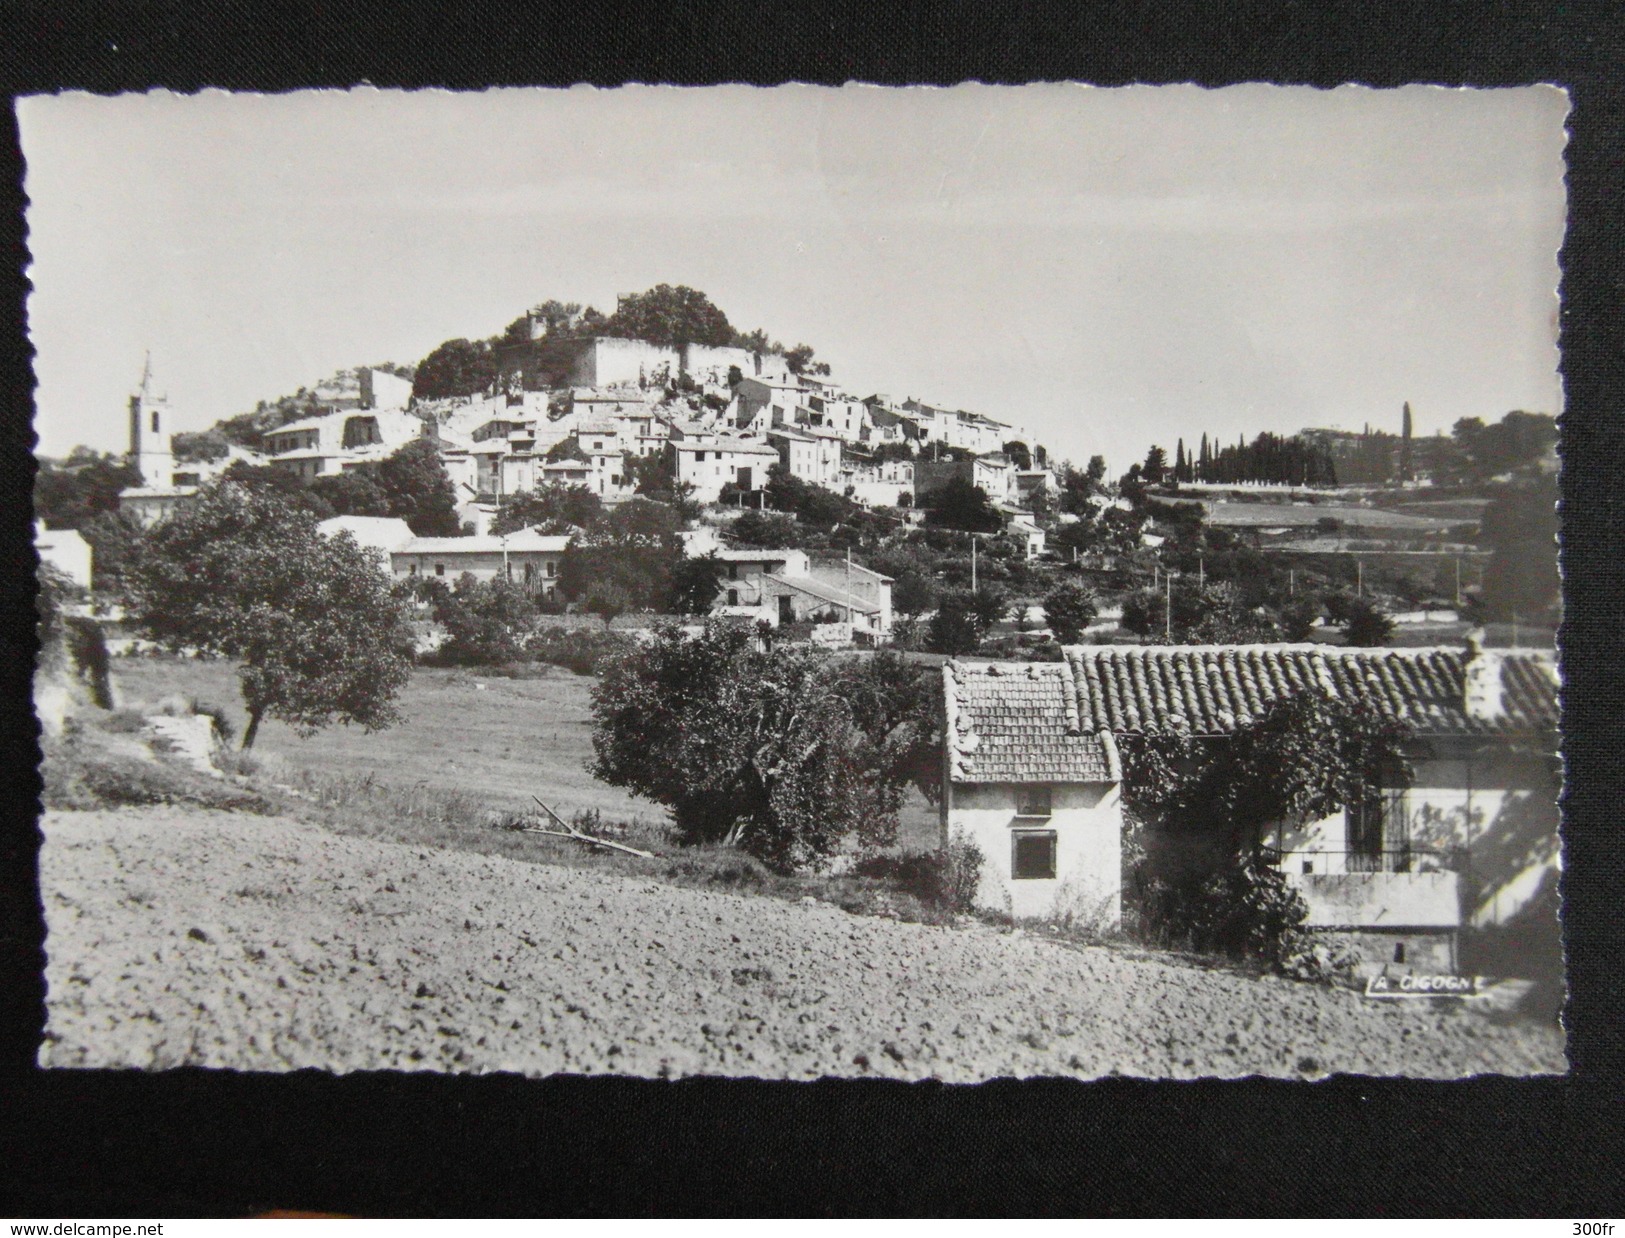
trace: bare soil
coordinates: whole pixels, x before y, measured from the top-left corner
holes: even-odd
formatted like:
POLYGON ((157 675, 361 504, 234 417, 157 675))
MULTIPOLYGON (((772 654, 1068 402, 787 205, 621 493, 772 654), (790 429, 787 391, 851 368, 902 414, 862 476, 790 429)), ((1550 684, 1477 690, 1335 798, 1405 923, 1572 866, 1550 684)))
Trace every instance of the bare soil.
POLYGON ((49 931, 49 1021, 40 1061, 52 1067, 393 1068, 478 1072, 932 1077, 953 1081, 1029 1075, 1306 1076, 1351 1072, 1436 1076, 1563 1071, 1561 1034, 1454 1001, 1370 1002, 1355 994, 1107 946, 1086 947, 984 927, 943 928, 848 915, 835 907, 689 890, 628 876, 345 836, 286 819, 158 806, 116 812, 46 813, 40 875, 49 931))

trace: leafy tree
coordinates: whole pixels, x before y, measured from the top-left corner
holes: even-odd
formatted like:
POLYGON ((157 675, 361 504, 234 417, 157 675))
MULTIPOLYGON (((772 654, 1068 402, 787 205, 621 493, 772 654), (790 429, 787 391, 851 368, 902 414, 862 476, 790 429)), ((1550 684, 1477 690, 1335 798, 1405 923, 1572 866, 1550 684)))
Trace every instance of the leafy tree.
POLYGON ((813 348, 805 344, 799 344, 785 351, 786 364, 791 373, 798 375, 809 373, 827 375, 831 370, 827 364, 815 363, 813 348))
POLYGON ((703 556, 682 558, 673 569, 669 611, 679 614, 705 614, 710 611, 721 589, 721 580, 724 566, 714 553, 703 556))
POLYGON ((796 547, 801 539, 801 533, 796 521, 786 514, 746 509, 728 529, 731 539, 743 545, 772 549, 796 547))
POLYGON ((937 603, 937 584, 930 574, 922 571, 904 570, 896 578, 893 585, 893 607, 898 614, 912 619, 932 609, 937 603))
POLYGON ((433 603, 435 619, 446 631, 446 640, 434 654, 434 660, 449 665, 500 665, 524 659, 526 640, 535 625, 539 613, 533 600, 521 587, 499 576, 483 583, 466 571, 459 577, 453 590, 437 590, 433 603))
POLYGON ((252 465, 238 459, 222 474, 220 480, 229 482, 241 489, 271 495, 307 513, 319 521, 332 517, 335 513, 332 507, 321 494, 315 491, 292 469, 275 465, 252 465))
POLYGON ((852 835, 868 846, 883 846, 894 838, 902 788, 890 772, 890 753, 867 737, 833 682, 824 659, 812 651, 782 648, 760 652, 754 633, 713 622, 700 637, 688 638, 675 628, 662 629, 647 645, 603 661, 593 695, 593 775, 670 808, 684 842, 736 844, 780 872, 821 867, 852 835))
POLYGON ((1301 942, 1296 932, 1307 911, 1276 869, 1263 863, 1258 852, 1275 824, 1317 819, 1369 800, 1378 787, 1408 786, 1413 774, 1405 751, 1410 729, 1374 711, 1311 690, 1276 701, 1226 741, 1207 741, 1175 736, 1128 738, 1122 744, 1124 804, 1131 818, 1163 839, 1138 863, 1128 892, 1154 933, 1201 948, 1282 963, 1301 942))
POLYGON ((968 590, 945 590, 939 595, 937 608, 928 625, 926 639, 927 647, 934 652, 957 655, 975 652, 993 625, 1003 616, 1005 604, 995 591, 984 588, 974 593, 968 590))
POLYGON ((404 520, 416 535, 426 537, 450 537, 460 535, 461 529, 456 514, 456 495, 440 461, 436 444, 426 439, 416 439, 372 466, 361 466, 377 470, 371 475, 387 500, 388 514, 404 520))
POLYGON ((338 515, 385 517, 391 515, 389 499, 373 478, 373 466, 364 465, 359 468, 317 477, 309 483, 310 492, 321 498, 338 515))
POLYGON ((847 703, 855 724, 869 740, 887 780, 900 785, 911 784, 931 803, 939 802, 942 780, 944 705, 940 678, 934 668, 915 665, 891 650, 881 650, 870 656, 848 658, 833 664, 831 683, 837 695, 847 703))
POLYGON ((1157 484, 1164 480, 1164 476, 1168 469, 1166 454, 1162 447, 1153 445, 1149 450, 1145 461, 1141 467, 1141 475, 1145 481, 1151 484, 1157 484))
POLYGON ((1480 418, 1466 418, 1456 421, 1451 435, 1467 459, 1469 475, 1480 481, 1538 464, 1550 451, 1558 439, 1555 417, 1513 410, 1498 422, 1487 426, 1480 418))
POLYGON ((1027 445, 1019 440, 1011 440, 1003 444, 1003 451, 1017 469, 1026 471, 1032 469, 1032 455, 1027 445))
POLYGON ((605 509, 600 497, 584 485, 542 484, 529 491, 513 495, 505 501, 491 527, 492 533, 500 535, 528 528, 540 528, 544 533, 559 534, 593 527, 602 519, 605 509))
POLYGON ((545 460, 550 463, 554 463, 573 460, 587 462, 589 458, 580 445, 578 437, 572 434, 554 444, 545 454, 545 460))
POLYGON ((469 396, 489 389, 498 376, 495 356, 488 342, 458 338, 443 342, 417 365, 413 382, 413 396, 419 399, 438 399, 469 396))
POLYGON ((1313 639, 1315 622, 1321 617, 1322 607, 1316 598, 1300 598, 1290 602, 1280 610, 1280 620, 1284 636, 1290 642, 1305 642, 1313 639))
POLYGON ((225 482, 206 488, 194 504, 149 532, 133 578, 135 612, 152 636, 172 648, 192 648, 240 660, 239 679, 249 717, 241 746, 251 748, 263 717, 276 717, 306 735, 339 720, 373 730, 391 725, 399 717, 392 703, 409 676, 409 644, 402 607, 392 594, 376 553, 359 547, 348 535, 328 539, 317 534, 314 517, 270 490, 225 482))
POLYGON ((735 333, 726 316, 705 294, 686 286, 661 284, 646 292, 623 297, 602 329, 605 335, 645 340, 662 346, 680 347, 691 343, 725 347, 734 341, 735 333))
POLYGON ((684 557, 678 533, 681 523, 671 507, 635 497, 608 512, 602 521, 572 538, 560 560, 559 587, 566 597, 584 603, 589 610, 611 616, 630 610, 658 610, 670 600, 675 571, 684 557))
POLYGON ((93 588, 99 592, 122 592, 125 579, 137 561, 144 535, 143 529, 125 514, 118 512, 102 512, 81 525, 79 531, 90 546, 92 552, 93 588))
POLYGON ((1081 584, 1073 582, 1062 582, 1045 595, 1042 602, 1047 622, 1058 642, 1065 644, 1077 644, 1082 638, 1083 632, 1096 617, 1097 609, 1093 592, 1081 584))
POLYGON ((954 476, 929 496, 926 523, 933 527, 957 529, 970 532, 997 532, 1003 529, 1003 518, 991 502, 986 492, 965 477, 954 476))
POLYGON ((1391 636, 1394 625, 1389 617, 1369 601, 1359 598, 1345 600, 1342 617, 1345 638, 1351 646, 1372 647, 1384 645, 1391 636))
POLYGON ((1210 582, 1204 586, 1184 578, 1175 581, 1171 591, 1171 625, 1169 621, 1169 592, 1166 588, 1137 590, 1124 599, 1121 626, 1152 642, 1232 644, 1266 642, 1279 639, 1279 632, 1268 618, 1246 608, 1236 587, 1227 582, 1210 582))
POLYGON ((142 485, 141 473, 123 457, 111 454, 100 455, 83 448, 77 448, 66 460, 59 462, 41 457, 34 487, 34 515, 53 529, 80 529, 96 516, 117 511, 120 490, 142 485))
POLYGON ((225 433, 217 427, 197 432, 179 432, 171 435, 171 449, 177 463, 194 461, 209 462, 223 459, 228 455, 231 444, 225 433))
POLYGON ((866 514, 858 504, 826 488, 806 481, 791 474, 782 465, 777 463, 769 467, 766 495, 769 503, 775 510, 794 513, 801 525, 809 529, 828 530, 845 520, 854 519, 866 514))

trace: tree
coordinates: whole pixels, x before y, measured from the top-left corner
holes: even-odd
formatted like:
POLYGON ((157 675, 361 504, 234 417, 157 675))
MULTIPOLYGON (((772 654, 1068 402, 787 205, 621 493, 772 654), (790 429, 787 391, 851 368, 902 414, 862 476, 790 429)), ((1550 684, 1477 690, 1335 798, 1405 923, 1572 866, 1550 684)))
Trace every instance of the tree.
POLYGON ((968 590, 946 590, 939 595, 937 608, 928 625, 926 639, 927 646, 931 651, 953 656, 976 652, 991 625, 987 618, 990 606, 968 590))
POLYGON ((1259 852, 1273 827, 1323 818, 1353 805, 1370 803, 1378 788, 1404 788, 1413 778, 1405 747, 1412 734, 1406 726, 1367 708, 1311 690, 1278 699, 1225 741, 1173 736, 1125 737, 1122 747, 1124 805, 1133 821, 1159 834, 1162 845, 1146 849, 1128 892, 1154 930, 1202 949, 1267 959, 1279 965, 1294 950, 1307 909, 1276 869, 1262 862, 1259 852))
POLYGON ((428 439, 416 439, 377 463, 373 479, 386 496, 389 515, 403 519, 418 537, 452 537, 460 535, 461 529, 456 513, 456 493, 440 461, 436 445, 428 439))
POLYGON ((310 491, 321 498, 338 515, 385 517, 391 515, 389 499, 373 478, 371 467, 364 465, 356 469, 317 477, 309 483, 310 491))
POLYGON ((949 528, 972 532, 1000 532, 1003 528, 1003 519, 983 489, 962 476, 953 476, 929 497, 926 523, 933 527, 949 528))
POLYGON ((435 653, 435 660, 448 665, 498 665, 519 661, 525 656, 524 642, 535 625, 538 612, 533 599, 521 587, 499 576, 483 583, 466 571, 459 577, 453 590, 439 590, 434 599, 434 617, 446 632, 446 639, 435 653))
POLYGON ((494 353, 487 341, 473 342, 463 338, 444 341, 417 365, 413 382, 413 396, 420 399, 437 399, 469 396, 489 389, 498 376, 494 353))
POLYGON ((682 558, 673 569, 669 609, 673 614, 705 614, 710 611, 721 589, 721 579, 724 566, 713 553, 703 556, 682 558))
POLYGON ((860 506, 824 487, 813 484, 793 475, 781 464, 776 463, 769 468, 766 496, 769 503, 775 510, 795 513, 800 524, 812 529, 828 530, 844 520, 858 517, 864 511, 860 506))
POLYGON ((79 530, 92 550, 93 587, 97 592, 122 591, 126 577, 137 561, 145 530, 122 512, 102 512, 81 525, 79 530))
POLYGON ((890 754, 855 724, 851 707, 836 689, 824 658, 808 649, 757 650, 754 632, 712 622, 699 638, 665 627, 648 644, 603 660, 592 700, 594 757, 590 769, 597 778, 669 807, 684 842, 735 844, 781 872, 821 867, 852 835, 871 848, 894 838, 902 788, 891 771, 890 754))
POLYGON ((231 442, 217 426, 198 432, 177 432, 171 436, 171 448, 176 462, 202 461, 206 462, 224 459, 229 453, 231 442))
POLYGON ((1350 646, 1373 647, 1384 645, 1391 636, 1394 625, 1389 617, 1369 601, 1359 598, 1344 601, 1342 612, 1345 639, 1350 646))
POLYGON ((905 570, 898 575, 893 584, 893 607, 898 614, 910 619, 916 618, 934 607, 937 601, 937 586, 932 576, 925 571, 905 570))
POLYGON ((392 702, 408 678, 410 641, 401 604, 393 597, 377 553, 362 549, 350 536, 321 537, 312 516, 268 489, 223 482, 205 489, 192 504, 149 533, 134 574, 133 606, 147 632, 173 649, 190 648, 239 659, 239 679, 249 717, 241 746, 251 748, 263 718, 271 715, 307 735, 338 720, 375 731, 398 720, 392 702))
POLYGON ((1030 470, 1032 466, 1032 455, 1027 445, 1019 440, 1011 440, 1003 444, 1003 452, 1018 470, 1030 470))
POLYGON ((1094 595, 1086 586, 1073 582, 1062 582, 1044 596, 1042 603, 1048 624, 1056 640, 1064 644, 1077 644, 1082 638, 1083 632, 1096 616, 1097 610, 1094 595))
POLYGON ((550 447, 544 456, 545 462, 554 463, 573 460, 587 462, 589 457, 582 448, 576 435, 571 434, 550 447))
POLYGON ((612 510, 598 524, 573 536, 560 560, 559 587, 567 598, 584 603, 590 610, 610 616, 630 610, 658 610, 670 599, 674 574, 684 555, 678 532, 681 523, 671 507, 636 497, 612 510))
POLYGON ((602 334, 644 340, 663 346, 680 348, 688 344, 727 346, 734 342, 735 333, 726 316, 705 294, 686 286, 661 284, 645 292, 620 298, 616 310, 604 325, 602 334))
POLYGON ((325 520, 335 515, 331 505, 290 468, 274 465, 251 465, 242 460, 237 460, 219 478, 241 489, 271 495, 309 514, 317 521, 325 520))
POLYGON ((140 471, 122 457, 111 454, 100 455, 83 448, 76 448, 64 462, 40 458, 34 486, 34 515, 53 529, 79 529, 96 516, 118 511, 118 494, 124 489, 143 485, 140 471))
POLYGON ((849 707, 854 722, 870 742, 887 779, 900 785, 911 784, 932 804, 939 802, 942 780, 944 703, 939 676, 935 669, 913 664, 894 651, 882 650, 868 657, 849 658, 834 664, 831 674, 833 690, 849 707))
POLYGON ((730 539, 744 545, 771 549, 795 547, 801 539, 797 522, 786 514, 746 509, 729 528, 730 539))
POLYGON ((605 509, 600 497, 584 485, 541 484, 529 491, 513 495, 503 502, 491 529, 492 534, 501 535, 529 528, 540 528, 544 533, 559 534, 593 527, 602 519, 605 509))
POLYGON ((1164 475, 1167 470, 1166 454, 1162 448, 1154 445, 1149 450, 1145 461, 1141 467, 1141 475, 1147 483, 1155 485, 1164 480, 1164 475))

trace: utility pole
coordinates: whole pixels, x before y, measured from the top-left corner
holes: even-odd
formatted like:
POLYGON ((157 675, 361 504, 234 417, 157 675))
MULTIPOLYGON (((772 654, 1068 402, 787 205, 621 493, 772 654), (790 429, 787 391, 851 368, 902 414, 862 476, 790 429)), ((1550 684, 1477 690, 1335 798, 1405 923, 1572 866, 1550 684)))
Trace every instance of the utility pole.
POLYGON ((1454 560, 1455 576, 1455 604, 1459 611, 1461 604, 1461 561, 1459 555, 1454 560))
POLYGON ((1171 644, 1171 583, 1172 573, 1165 574, 1166 595, 1165 600, 1165 639, 1171 644))
POLYGON ((1356 559, 1357 575, 1357 597, 1363 597, 1363 561, 1357 557, 1356 559))
POLYGON ((1295 597, 1295 569, 1289 569, 1289 597, 1295 597))
POLYGON ((1205 588, 1205 556, 1199 554, 1199 588, 1205 588))
POLYGON ((974 595, 978 588, 977 579, 977 535, 971 532, 972 544, 972 591, 974 595))

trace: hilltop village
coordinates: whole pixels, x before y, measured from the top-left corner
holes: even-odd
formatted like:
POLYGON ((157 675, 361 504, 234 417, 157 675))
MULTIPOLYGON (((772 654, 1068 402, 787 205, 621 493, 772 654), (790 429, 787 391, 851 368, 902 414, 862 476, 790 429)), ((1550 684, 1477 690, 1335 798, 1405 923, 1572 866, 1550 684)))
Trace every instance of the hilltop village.
POLYGON ((1017 418, 846 389, 811 349, 736 331, 702 293, 665 286, 622 298, 614 314, 544 301, 490 340, 448 340, 414 366, 363 366, 202 431, 182 432, 150 366, 129 402, 129 455, 43 462, 37 494, 40 556, 83 592, 114 654, 163 649, 270 658, 284 697, 245 672, 249 744, 263 715, 313 730, 337 718, 381 730, 406 673, 391 642, 397 601, 416 664, 504 672, 549 662, 593 677, 593 776, 668 807, 681 842, 737 846, 778 872, 816 871, 893 847, 908 803, 931 805, 936 893, 966 911, 1122 931, 1247 954, 1259 938, 1226 938, 1195 905, 1265 887, 1294 909, 1279 921, 1338 937, 1338 957, 1364 974, 1455 971, 1464 956, 1499 974, 1549 977, 1556 963, 1556 716, 1555 421, 1519 410, 1416 437, 1408 404, 1384 430, 1176 439, 1111 479, 1103 459, 1059 460, 1017 418), (273 590, 344 595, 366 574, 380 631, 336 632, 313 614, 308 647, 272 651, 225 631, 245 608, 203 597, 187 571, 231 589, 281 555, 303 565, 273 590), (287 522, 341 548, 325 558, 300 545, 229 560, 218 546, 258 518, 287 522), (354 654, 356 679, 334 699, 305 700, 308 687, 354 654), (1224 790, 1262 771, 1287 791, 1263 800, 1224 790), (1329 777, 1353 745, 1366 755, 1359 789, 1329 777), (1193 879, 1202 855, 1233 885, 1193 879), (1238 804, 1259 809, 1255 818, 1212 816, 1238 804))

